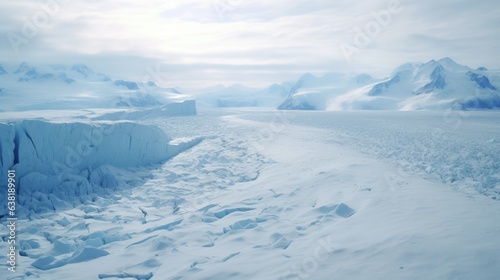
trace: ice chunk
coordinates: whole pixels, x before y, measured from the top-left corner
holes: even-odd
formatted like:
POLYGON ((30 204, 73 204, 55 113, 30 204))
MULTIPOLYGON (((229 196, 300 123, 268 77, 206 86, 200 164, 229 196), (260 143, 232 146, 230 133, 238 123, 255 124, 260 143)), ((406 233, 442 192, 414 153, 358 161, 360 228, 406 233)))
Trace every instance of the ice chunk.
POLYGON ((110 254, 106 251, 101 249, 90 247, 85 247, 84 249, 80 251, 75 253, 71 258, 67 260, 67 263, 76 263, 83 262, 91 260, 105 256, 110 254))

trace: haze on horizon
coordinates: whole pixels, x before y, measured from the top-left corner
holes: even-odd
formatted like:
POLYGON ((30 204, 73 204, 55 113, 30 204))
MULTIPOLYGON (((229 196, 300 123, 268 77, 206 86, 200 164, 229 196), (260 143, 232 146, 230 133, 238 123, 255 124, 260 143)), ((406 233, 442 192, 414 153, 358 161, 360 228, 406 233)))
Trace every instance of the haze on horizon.
POLYGON ((145 2, 109 0, 105 1, 31 0, 19 2, 5 1, 0 4, 0 31, 3 35, 0 45, 1 64, 13 64, 25 61, 36 63, 85 63, 101 72, 140 81, 151 70, 162 74, 160 84, 164 86, 201 87, 222 84, 240 83, 251 86, 263 86, 274 82, 291 81, 308 72, 316 74, 331 72, 365 72, 377 77, 387 76, 396 67, 404 63, 451 57, 459 63, 474 67, 499 68, 500 30, 500 2, 488 0, 471 1, 459 0, 434 1, 388 0, 367 1, 291 0, 262 1, 258 0, 213 0, 209 1, 179 0, 166 1, 152 0, 145 2))

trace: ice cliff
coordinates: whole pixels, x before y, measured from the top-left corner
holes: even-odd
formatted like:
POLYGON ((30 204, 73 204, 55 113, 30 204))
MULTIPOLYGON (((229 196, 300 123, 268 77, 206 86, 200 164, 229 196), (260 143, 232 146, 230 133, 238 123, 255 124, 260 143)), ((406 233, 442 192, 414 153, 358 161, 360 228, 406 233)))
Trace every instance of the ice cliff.
MULTIPOLYGON (((95 195, 103 191, 115 188, 124 184, 132 184, 141 179, 136 175, 126 174, 125 169, 139 167, 162 162, 197 143, 200 139, 187 139, 172 141, 171 137, 158 127, 129 122, 93 122, 89 123, 77 122, 52 122, 40 120, 25 120, 17 122, 0 124, 0 168, 1 172, 0 189, 6 190, 7 178, 7 170, 15 169, 18 183, 18 200, 25 208, 37 211, 44 211, 32 207, 52 209, 65 205, 74 198, 87 195, 95 195)), ((0 209, 0 216, 5 215, 5 209, 0 209)), ((2 207, 7 203, 0 203, 2 207)))

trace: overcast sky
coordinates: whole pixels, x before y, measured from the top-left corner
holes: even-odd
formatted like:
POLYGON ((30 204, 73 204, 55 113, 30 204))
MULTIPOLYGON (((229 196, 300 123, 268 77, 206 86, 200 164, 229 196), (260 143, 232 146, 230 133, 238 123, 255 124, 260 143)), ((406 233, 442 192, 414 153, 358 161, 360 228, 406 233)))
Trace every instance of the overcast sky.
POLYGON ((153 76, 153 80, 164 86, 179 86, 184 87, 239 83, 250 85, 266 85, 273 82, 292 81, 304 73, 321 74, 327 72, 365 72, 377 77, 388 76, 395 67, 406 62, 417 62, 449 56, 458 62, 473 67, 500 68, 500 1, 494 0, 412 0, 391 1, 387 0, 199 0, 58 0, 25 0, 21 1, 0 1, 0 30, 2 37, 0 44, 1 63, 7 64, 25 61, 35 63, 85 63, 108 75, 138 80, 153 76))

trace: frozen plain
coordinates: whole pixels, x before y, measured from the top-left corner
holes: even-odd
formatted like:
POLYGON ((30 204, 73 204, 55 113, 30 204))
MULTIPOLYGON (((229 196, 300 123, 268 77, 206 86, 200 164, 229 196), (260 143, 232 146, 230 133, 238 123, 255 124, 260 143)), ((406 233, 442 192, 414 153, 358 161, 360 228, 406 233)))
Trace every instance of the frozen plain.
MULTIPOLYGON (((223 110, 202 110, 198 116, 142 119, 140 123, 157 125, 173 137, 205 137, 201 143, 160 165, 150 166, 145 184, 93 198, 92 203, 53 213, 31 213, 28 220, 20 220, 19 239, 22 251, 17 275, 7 275, 9 279, 370 279, 496 279, 500 274, 499 215, 500 209, 500 112, 296 112, 268 110, 227 109, 223 110)), ((0 262, 5 265, 5 256, 1 255, 0 262)))

